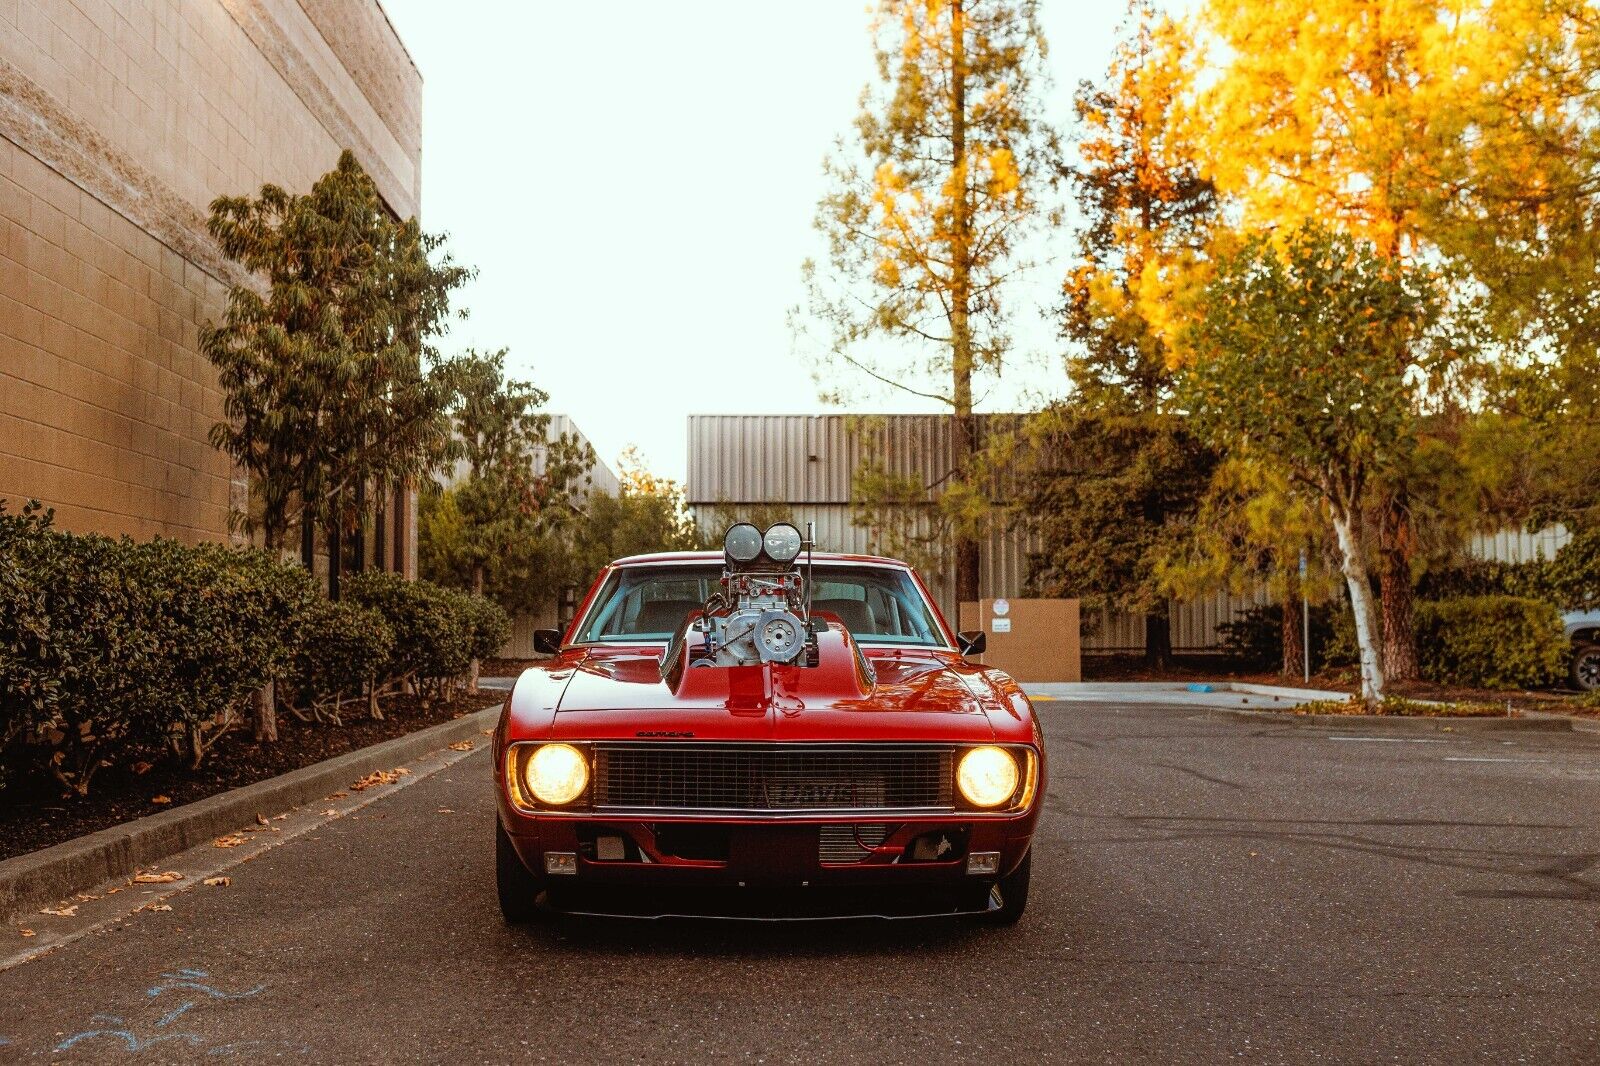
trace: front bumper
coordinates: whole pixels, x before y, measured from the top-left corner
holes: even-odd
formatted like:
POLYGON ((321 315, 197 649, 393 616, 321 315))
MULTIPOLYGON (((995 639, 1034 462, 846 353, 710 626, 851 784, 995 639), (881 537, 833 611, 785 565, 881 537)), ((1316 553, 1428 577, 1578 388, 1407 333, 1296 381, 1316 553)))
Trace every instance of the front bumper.
POLYGON ((994 907, 991 890, 999 877, 1014 870, 1029 850, 1037 809, 1006 818, 964 818, 959 812, 894 820, 819 817, 805 820, 729 819, 684 816, 626 819, 532 816, 513 807, 502 795, 500 817, 519 859, 548 886, 549 903, 559 910, 634 917, 703 916, 782 920, 852 916, 895 918, 981 913, 994 907), (969 874, 969 856, 992 854, 998 859, 980 875, 969 874), (551 855, 563 857, 556 864, 572 873, 546 874, 551 855), (841 859, 840 839, 853 854, 841 859))

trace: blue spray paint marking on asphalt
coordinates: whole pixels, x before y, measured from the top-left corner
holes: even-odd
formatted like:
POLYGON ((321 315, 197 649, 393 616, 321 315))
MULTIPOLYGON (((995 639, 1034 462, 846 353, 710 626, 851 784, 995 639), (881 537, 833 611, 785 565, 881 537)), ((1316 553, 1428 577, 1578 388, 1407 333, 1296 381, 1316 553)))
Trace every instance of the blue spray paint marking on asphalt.
POLYGON ((180 1006, 169 1012, 160 1019, 155 1024, 157 1028, 162 1028, 168 1025, 197 1004, 191 1000, 184 1003, 180 1006))
POLYGON ((87 1030, 66 1038, 56 1046, 55 1051, 66 1051, 83 1041, 106 1037, 114 1038, 122 1041, 124 1049, 130 1052, 140 1052, 156 1044, 171 1041, 186 1041, 192 1045, 204 1043, 196 1034, 165 1034, 142 1039, 128 1027, 121 1017, 101 1014, 91 1016, 90 1023, 105 1026, 115 1025, 121 1028, 99 1028, 87 1030))
MULTIPOLYGON (((160 1043, 177 1041, 186 1042, 192 1047, 205 1047, 205 1039, 193 1033, 165 1032, 142 1038, 120 1015, 96 1014, 90 1017, 91 1027, 66 1038, 55 1047, 56 1052, 69 1050, 81 1042, 104 1038, 120 1041, 124 1050, 131 1053, 140 1052, 160 1043)), ((204 970, 179 969, 161 974, 162 982, 146 990, 146 997, 152 999, 169 992, 200 993, 214 1001, 249 998, 259 994, 268 987, 263 984, 238 992, 227 992, 209 983, 210 974, 204 970)), ((214 1045, 204 1051, 207 1055, 230 1056, 241 1050, 262 1051, 270 1049, 300 1054, 310 1054, 310 1047, 285 1041, 243 1040, 214 1045)), ((165 1029, 203 1001, 187 997, 180 1005, 168 1011, 153 1024, 155 1029, 165 1029)), ((0 1036, 0 1047, 10 1042, 0 1036)))
POLYGON ((204 993, 215 999, 234 999, 252 997, 264 990, 266 986, 262 984, 243 992, 227 993, 208 984, 200 983, 199 979, 210 978, 206 971, 187 969, 181 969, 171 973, 163 973, 164 983, 147 989, 146 996, 155 997, 164 992, 180 988, 204 993))

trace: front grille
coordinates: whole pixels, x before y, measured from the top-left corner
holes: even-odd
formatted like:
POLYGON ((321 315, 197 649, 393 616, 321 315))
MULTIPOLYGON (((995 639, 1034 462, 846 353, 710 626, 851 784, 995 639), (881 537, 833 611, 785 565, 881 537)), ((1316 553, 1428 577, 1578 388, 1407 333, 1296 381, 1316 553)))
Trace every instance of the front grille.
POLYGON ((888 826, 884 824, 862 824, 822 825, 819 831, 819 860, 824 863, 842 864, 859 862, 884 843, 888 835, 888 826))
POLYGON ((601 743, 594 750, 594 803, 596 807, 695 810, 785 811, 951 809, 952 750, 944 746, 876 744, 868 745, 601 743))

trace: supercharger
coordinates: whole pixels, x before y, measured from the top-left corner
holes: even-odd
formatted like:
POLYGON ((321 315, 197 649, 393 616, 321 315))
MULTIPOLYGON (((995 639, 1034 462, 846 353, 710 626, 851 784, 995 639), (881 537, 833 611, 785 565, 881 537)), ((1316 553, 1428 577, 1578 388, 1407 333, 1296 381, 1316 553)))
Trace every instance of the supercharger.
POLYGON ((796 565, 800 544, 798 532, 785 524, 781 538, 773 535, 780 527, 773 527, 764 536, 749 525, 732 527, 725 539, 726 566, 722 581, 723 590, 699 623, 706 635, 703 652, 690 665, 726 667, 760 665, 770 663, 808 665, 814 660, 815 644, 807 618, 805 582, 796 565), (745 539, 754 543, 742 543, 737 531, 747 531, 745 539))

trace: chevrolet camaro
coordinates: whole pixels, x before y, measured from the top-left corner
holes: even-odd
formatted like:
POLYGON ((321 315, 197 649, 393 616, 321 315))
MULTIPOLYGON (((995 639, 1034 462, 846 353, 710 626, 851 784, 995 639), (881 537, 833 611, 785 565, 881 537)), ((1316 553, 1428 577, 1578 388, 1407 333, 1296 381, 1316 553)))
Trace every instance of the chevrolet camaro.
POLYGON ((552 657, 520 674, 505 704, 495 735, 498 900, 507 921, 524 923, 554 912, 644 917, 691 916, 772 919, 969 915, 994 923, 1015 923, 1027 905, 1033 835, 1047 781, 1045 743, 1029 699, 1009 675, 971 660, 985 647, 983 633, 953 633, 913 568, 891 559, 819 552, 789 523, 762 530, 743 522, 727 530, 723 552, 666 553, 621 559, 602 571, 566 632, 540 631, 535 642, 552 657))

